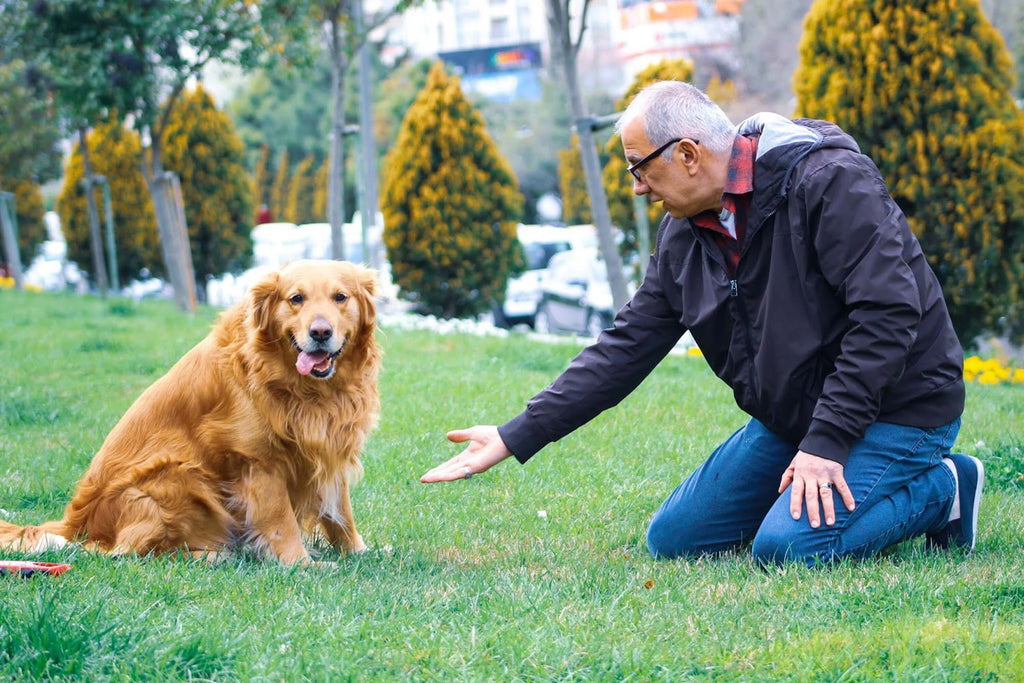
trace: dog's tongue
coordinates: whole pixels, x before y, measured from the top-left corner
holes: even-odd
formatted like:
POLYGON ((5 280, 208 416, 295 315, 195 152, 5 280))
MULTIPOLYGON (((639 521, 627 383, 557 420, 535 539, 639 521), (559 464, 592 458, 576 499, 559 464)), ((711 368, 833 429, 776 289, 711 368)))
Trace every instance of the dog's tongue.
POLYGON ((296 363, 296 367, 299 373, 303 375, 309 375, 312 370, 315 366, 324 362, 329 358, 329 353, 325 352, 311 353, 304 351, 300 351, 296 363))

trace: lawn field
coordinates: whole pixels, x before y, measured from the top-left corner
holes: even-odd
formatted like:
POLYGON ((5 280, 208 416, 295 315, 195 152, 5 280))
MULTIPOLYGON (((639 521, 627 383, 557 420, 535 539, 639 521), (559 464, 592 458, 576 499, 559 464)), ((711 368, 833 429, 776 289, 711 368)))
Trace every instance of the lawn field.
MULTIPOLYGON (((71 563, 74 569, 60 577, 0 578, 0 680, 121 681, 625 681, 1024 681, 1024 385, 970 385, 958 449, 983 458, 989 475, 974 555, 925 553, 919 540, 895 547, 879 558, 816 570, 793 567, 763 571, 742 551, 696 561, 653 561, 644 544, 645 525, 662 500, 720 441, 745 422, 726 388, 698 357, 671 356, 624 403, 521 465, 511 460, 468 481, 428 486, 417 481, 422 472, 459 451, 443 439, 447 429, 508 420, 570 361, 579 343, 542 343, 516 333, 502 338, 403 329, 384 320, 377 337, 384 350, 381 420, 364 453, 365 478, 352 492, 356 523, 371 549, 356 557, 342 557, 314 543, 335 566, 293 569, 246 555, 217 564, 171 557, 114 559, 71 548, 37 558, 71 563)), ((104 436, 138 395, 206 334, 218 311, 183 316, 171 304, 0 290, 0 516, 21 525, 57 518, 104 436)), ((22 558, 1 550, 0 559, 22 558)))

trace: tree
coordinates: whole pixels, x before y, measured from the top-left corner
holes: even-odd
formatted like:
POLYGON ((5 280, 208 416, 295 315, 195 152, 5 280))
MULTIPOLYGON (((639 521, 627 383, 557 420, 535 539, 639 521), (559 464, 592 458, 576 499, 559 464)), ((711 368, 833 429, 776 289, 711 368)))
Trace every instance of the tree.
POLYGON ((586 16, 590 0, 582 0, 580 17, 574 29, 570 10, 573 0, 548 0, 548 19, 553 58, 558 64, 567 88, 571 112, 575 122, 587 190, 591 204, 591 210, 599 239, 601 252, 607 268, 609 284, 616 309, 625 304, 628 294, 620 256, 614 240, 607 200, 601 181, 601 169, 592 126, 593 117, 588 116, 581 93, 577 70, 577 57, 586 26, 586 16))
MULTIPOLYGON (((116 118, 100 124, 87 135, 87 142, 95 157, 94 172, 105 177, 109 182, 119 278, 122 283, 137 277, 144 267, 156 275, 164 275, 159 240, 152 204, 139 165, 141 146, 138 133, 123 126, 116 118)), ((56 202, 56 212, 60 214, 70 260, 83 266, 91 261, 90 222, 82 181, 85 175, 81 143, 76 143, 66 166, 63 185, 56 202)), ((105 221, 102 207, 97 207, 101 218, 105 221)))
POLYGON ((38 78, 38 74, 21 61, 15 60, 8 62, 0 61, 0 168, 7 179, 33 180, 40 182, 59 177, 61 157, 58 145, 60 131, 53 107, 38 78))
MULTIPOLYGON (((0 175, 0 190, 14 194, 16 212, 18 249, 21 263, 27 267, 33 259, 40 244, 47 239, 46 229, 44 221, 44 202, 39 186, 28 180, 11 178, 0 175)), ((0 255, 4 246, 0 241, 0 255)))
POLYGON ((578 136, 573 132, 570 146, 557 152, 559 167, 559 186, 562 202, 563 221, 568 224, 588 224, 593 222, 580 153, 578 136))
POLYGON ((282 221, 286 220, 287 202, 291 172, 289 156, 286 150, 281 153, 270 194, 270 208, 275 220, 282 221))
MULTIPOLYGON (((263 0, 256 11, 251 0, 192 0, 188 2, 136 2, 128 0, 108 0, 99 4, 90 0, 51 0, 35 2, 19 33, 26 49, 42 61, 64 108, 85 142, 85 127, 114 108, 131 118, 138 130, 147 132, 151 145, 139 159, 154 206, 164 260, 180 307, 190 311, 195 309, 195 290, 188 253, 186 226, 182 225, 176 179, 165 170, 161 145, 170 114, 189 80, 199 76, 212 59, 249 68, 276 56, 287 55, 305 45, 291 1, 263 0)), ((88 146, 82 147, 88 176, 88 146)), ((100 271, 102 259, 93 258, 100 271)))
MULTIPOLYGON (((332 240, 332 255, 337 259, 344 259, 345 252, 342 226, 344 222, 344 188, 346 113, 346 75, 353 58, 360 52, 360 71, 368 71, 369 67, 364 50, 369 34, 392 17, 417 4, 423 0, 398 0, 383 7, 371 17, 365 17, 363 10, 363 0, 310 0, 311 18, 323 29, 324 41, 331 69, 331 122, 329 150, 328 199, 328 220, 331 224, 332 240)), ((376 186, 375 155, 365 153, 372 148, 370 123, 367 116, 362 116, 361 134, 364 138, 364 168, 363 175, 364 193, 368 196, 367 203, 376 205, 376 186)), ((370 94, 366 92, 360 95, 368 106, 370 94)), ((372 215, 376 212, 371 208, 363 216, 372 215)))
POLYGON ((329 159, 325 159, 316 173, 314 183, 314 191, 313 208, 314 222, 322 222, 326 221, 327 211, 327 188, 330 168, 329 159))
POLYGON ((263 144, 260 148, 259 155, 252 176, 252 191, 257 212, 254 216, 256 223, 262 222, 259 218, 259 214, 263 206, 270 208, 271 202, 271 193, 274 177, 270 171, 271 162, 269 145, 263 144))
MULTIPOLYGON (((665 212, 660 205, 649 202, 646 197, 636 197, 633 192, 633 178, 628 172, 622 149, 621 137, 613 132, 603 147, 608 158, 603 171, 603 182, 608 201, 610 215, 613 223, 624 232, 620 248, 622 255, 640 254, 642 246, 649 251, 641 255, 643 264, 653 245, 649 236, 651 226, 656 230, 665 212), (646 212, 647 234, 641 234, 638 228, 639 221, 637 215, 640 210, 646 212)), ((616 111, 623 111, 643 88, 661 80, 691 81, 693 76, 693 62, 685 59, 672 59, 655 63, 638 72, 622 98, 615 105, 616 111)))
POLYGON ((331 76, 330 66, 322 48, 311 45, 314 54, 308 66, 279 64, 255 72, 241 92, 230 101, 227 108, 251 158, 265 145, 272 144, 275 152, 286 149, 291 159, 303 159, 306 154, 314 152, 322 154, 330 132, 330 98, 331 76))
POLYGON ((449 77, 440 62, 431 69, 426 85, 408 111, 395 144, 386 161, 382 190, 382 208, 385 220, 384 241, 390 257, 395 282, 427 312, 446 318, 472 316, 485 310, 503 295, 508 277, 522 270, 523 263, 516 232, 522 202, 511 170, 488 135, 481 115, 464 97, 458 77, 449 77))
POLYGON ((314 210, 316 173, 314 167, 315 159, 312 154, 307 154, 303 161, 298 164, 290 181, 287 205, 286 220, 298 224, 315 222, 315 214, 314 210))
POLYGON ((193 265, 197 282, 202 283, 209 277, 242 270, 250 264, 252 252, 250 235, 254 203, 248 174, 244 166, 244 147, 236 134, 230 117, 216 108, 212 99, 201 85, 183 96, 167 121, 162 142, 165 166, 180 176, 193 265))
POLYGON ((979 333, 1007 331, 1019 339, 1024 335, 1024 312, 1021 299, 1024 271, 1024 118, 1011 97, 1011 62, 1001 38, 980 11, 977 0, 871 2, 864 0, 817 2, 809 13, 800 52, 801 63, 794 77, 798 115, 832 119, 849 131, 879 166, 893 196, 905 213, 941 283, 958 335, 969 346, 979 333))

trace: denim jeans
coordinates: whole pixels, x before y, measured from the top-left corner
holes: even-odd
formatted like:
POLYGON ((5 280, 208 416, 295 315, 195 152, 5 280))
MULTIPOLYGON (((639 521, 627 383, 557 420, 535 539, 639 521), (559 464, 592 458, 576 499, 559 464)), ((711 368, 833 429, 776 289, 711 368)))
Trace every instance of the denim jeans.
POLYGON ((649 550, 657 558, 690 557, 732 549, 752 539, 753 557, 762 564, 805 563, 810 567, 844 557, 860 558, 872 556, 889 546, 945 525, 955 495, 955 479, 941 459, 949 454, 960 427, 960 419, 931 430, 876 422, 852 448, 843 475, 855 498, 855 510, 849 512, 835 491, 835 525, 811 528, 804 508, 798 521, 789 514, 790 486, 780 495, 777 489, 798 448, 776 436, 754 418, 716 449, 711 456, 677 487, 653 516, 647 536, 649 550))

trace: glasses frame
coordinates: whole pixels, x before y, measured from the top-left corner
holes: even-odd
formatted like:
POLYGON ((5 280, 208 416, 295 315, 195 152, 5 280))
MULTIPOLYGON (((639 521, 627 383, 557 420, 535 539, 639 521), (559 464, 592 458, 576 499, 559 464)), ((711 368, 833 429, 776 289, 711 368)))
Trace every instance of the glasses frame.
MULTIPOLYGON (((671 139, 659 147, 643 158, 627 167, 627 171, 638 181, 643 182, 643 179, 640 174, 639 169, 644 165, 662 153, 670 147, 688 138, 682 137, 671 139)), ((699 144, 699 140, 691 139, 694 144, 699 144)))

